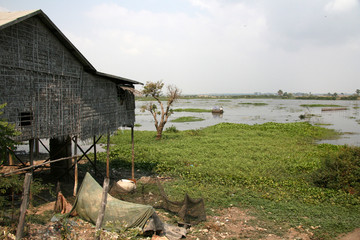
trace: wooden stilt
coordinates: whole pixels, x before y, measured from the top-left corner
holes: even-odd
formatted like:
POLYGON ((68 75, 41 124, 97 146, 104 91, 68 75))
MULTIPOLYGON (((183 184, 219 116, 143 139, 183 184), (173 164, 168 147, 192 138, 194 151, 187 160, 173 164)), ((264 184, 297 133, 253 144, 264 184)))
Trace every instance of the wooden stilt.
POLYGON ((53 176, 57 178, 61 176, 66 178, 61 179, 64 180, 68 181, 70 180, 70 176, 68 175, 68 171, 72 165, 72 156, 71 141, 71 137, 69 136, 60 136, 62 137, 51 138, 49 143, 50 147, 50 159, 52 160, 69 157, 68 159, 61 162, 54 162, 50 164, 50 171, 53 176))
POLYGON ((106 166, 106 178, 109 178, 109 156, 110 140, 110 132, 108 132, 107 137, 107 151, 106 166))
POLYGON ((25 176, 24 184, 23 188, 24 187, 23 193, 22 202, 20 209, 20 213, 19 222, 18 227, 17 225, 16 238, 17 240, 22 238, 23 236, 24 227, 25 221, 25 217, 29 202, 29 198, 30 188, 31 183, 32 173, 27 173, 25 176))
POLYGON ((110 183, 109 174, 109 158, 110 138, 110 132, 108 132, 107 137, 107 150, 106 169, 106 177, 104 180, 102 198, 101 205, 96 223, 95 235, 95 239, 99 240, 100 238, 100 233, 99 231, 101 228, 104 217, 107 201, 107 195, 109 188, 109 181, 110 183))
POLYGON ((12 156, 10 151, 7 151, 8 162, 10 166, 14 165, 13 157, 12 156))
POLYGON ((93 139, 94 155, 94 166, 95 176, 97 176, 97 156, 96 141, 97 143, 96 138, 96 136, 94 136, 93 139))
POLYGON ((134 149, 134 128, 132 125, 131 130, 131 135, 132 151, 132 177, 133 181, 135 178, 134 170, 135 172, 134 167, 134 160, 135 156, 134 149))
POLYGON ((101 204, 98 215, 96 223, 95 234, 95 239, 99 240, 100 238, 100 234, 99 229, 100 231, 103 221, 105 212, 107 201, 107 196, 109 188, 109 178, 105 178, 104 181, 103 186, 103 190, 101 204))
POLYGON ((77 192, 78 184, 78 163, 76 155, 77 157, 77 138, 78 140, 77 136, 73 137, 76 139, 74 139, 75 143, 74 146, 74 150, 73 155, 75 156, 73 160, 74 160, 74 187, 73 196, 76 196, 77 192))
POLYGON ((37 138, 33 141, 35 141, 35 150, 34 148, 35 152, 34 151, 35 154, 35 158, 38 159, 39 157, 39 139, 37 138))
MULTIPOLYGON (((35 165, 33 163, 34 147, 34 139, 30 139, 32 140, 29 140, 29 156, 30 166, 31 166, 35 165)), ((31 173, 33 173, 33 167, 31 170, 31 173)))

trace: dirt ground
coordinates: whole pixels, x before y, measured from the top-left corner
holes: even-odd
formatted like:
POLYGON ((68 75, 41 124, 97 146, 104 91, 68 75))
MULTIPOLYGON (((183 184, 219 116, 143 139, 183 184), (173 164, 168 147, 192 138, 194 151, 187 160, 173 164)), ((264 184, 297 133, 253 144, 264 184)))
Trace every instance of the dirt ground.
MULTIPOLYGON (((314 240, 313 231, 317 228, 309 229, 304 229, 301 225, 295 228, 283 229, 283 226, 278 226, 278 231, 274 232, 274 229, 270 230, 261 225, 261 222, 250 215, 249 211, 240 209, 236 207, 231 207, 219 210, 213 210, 213 214, 207 217, 207 221, 191 227, 187 231, 186 239, 195 240, 230 239, 253 239, 276 240, 288 239, 295 240, 314 240)), ((47 220, 45 224, 37 223, 28 223, 25 230, 26 234, 25 239, 94 239, 95 233, 95 225, 82 220, 78 217, 74 217, 67 220, 56 219, 53 212, 55 201, 53 201, 28 210, 28 215, 34 214, 34 216, 45 216, 47 220)), ((350 233, 339 236, 338 240, 360 240, 360 229, 357 229, 350 233)), ((127 239, 125 236, 111 232, 103 231, 100 239, 127 239)), ((161 210, 156 212, 162 221, 174 224, 174 219, 166 212, 161 210)), ((8 232, 9 228, 0 226, 0 239, 15 239, 14 235, 8 232)), ((166 239, 156 236, 145 236, 136 239, 166 239)), ((2 168, 0 172, 5 172, 10 171, 10 169, 2 168)), ((137 173, 139 179, 142 173, 137 173)), ((123 170, 120 175, 124 176, 123 170)))
MULTIPOLYGON (((313 235, 312 230, 306 230, 301 227, 287 229, 285 235, 280 236, 259 225, 254 225, 254 217, 250 216, 247 211, 241 210, 235 206, 217 211, 213 216, 207 216, 207 221, 203 223, 188 229, 186 239, 195 240, 238 239, 253 239, 276 240, 290 239, 293 240, 311 240, 313 235)), ((24 239, 64 239, 64 235, 69 239, 93 239, 95 234, 95 226, 77 217, 69 219, 65 224, 61 221, 50 221, 45 224, 37 224, 33 223, 27 224, 26 230, 27 234, 24 239)), ((54 208, 55 202, 50 202, 33 209, 31 213, 40 215, 51 212, 54 208)), ((360 229, 357 229, 353 232, 345 235, 339 236, 339 240, 360 240, 360 229)), ((115 233, 103 231, 100 239, 128 239, 115 233)), ((168 214, 161 211, 157 212, 161 219, 165 222, 169 220, 168 214)), ((167 239, 154 236, 138 237, 138 239, 167 239)), ((0 239, 11 239, 15 239, 14 235, 10 234, 5 238, 2 233, 0 239)), ((1 229, 3 233, 7 229, 1 229)))

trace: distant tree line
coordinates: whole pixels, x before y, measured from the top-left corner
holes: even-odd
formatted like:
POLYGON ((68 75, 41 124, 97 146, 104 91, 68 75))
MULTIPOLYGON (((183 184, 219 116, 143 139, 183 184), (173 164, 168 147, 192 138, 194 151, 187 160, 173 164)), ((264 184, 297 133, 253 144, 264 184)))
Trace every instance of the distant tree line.
MULTIPOLYGON (((285 92, 280 89, 277 93, 273 94, 263 94, 259 93, 253 94, 226 94, 220 95, 222 94, 214 95, 211 94, 207 95, 181 95, 181 99, 191 99, 198 98, 205 99, 203 98, 210 99, 221 99, 225 98, 230 99, 290 99, 313 100, 356 100, 360 98, 360 89, 356 89, 355 94, 345 96, 342 92, 339 96, 339 94, 335 92, 336 93, 328 93, 324 95, 320 95, 309 93, 291 93, 285 92)), ((141 96, 143 97, 137 97, 136 100, 143 100, 145 101, 151 99, 148 97, 141 96)), ((165 97, 161 97, 162 102, 168 99, 165 97)))

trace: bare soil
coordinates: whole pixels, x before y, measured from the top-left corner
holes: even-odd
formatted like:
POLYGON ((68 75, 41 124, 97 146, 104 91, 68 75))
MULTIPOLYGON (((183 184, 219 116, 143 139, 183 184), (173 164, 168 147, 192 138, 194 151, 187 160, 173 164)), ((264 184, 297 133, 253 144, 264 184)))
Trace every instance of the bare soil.
MULTIPOLYGON (((300 226, 296 228, 285 229, 285 234, 278 235, 263 227, 254 223, 256 219, 248 214, 248 212, 235 207, 229 207, 229 208, 218 210, 214 216, 208 216, 207 221, 199 225, 189 228, 186 239, 196 240, 237 239, 253 239, 276 240, 290 239, 293 240, 311 240, 313 235, 312 231, 305 230, 300 226)), ((28 223, 26 228, 27 236, 23 239, 62 239, 66 236, 70 239, 93 239, 95 235, 95 226, 76 217, 70 219, 66 227, 60 222, 49 222, 45 224, 28 223)), ((42 205, 37 208, 32 210, 36 214, 40 215, 53 210, 55 202, 42 205)), ((360 228, 354 231, 345 235, 339 236, 339 240, 360 240, 360 228)), ((104 231, 101 239, 120 239, 118 234, 104 231)), ((159 211, 158 214, 163 221, 170 220, 166 213, 159 211)), ((137 239, 166 239, 153 236, 148 236, 146 237, 140 237, 137 239)), ((15 239, 14 235, 10 234, 7 239, 15 239)))
MULTIPOLYGON (((212 210, 214 213, 207 217, 207 221, 191 227, 188 229, 186 238, 192 240, 229 239, 259 239, 272 240, 293 239, 311 240, 315 239, 313 232, 316 228, 310 229, 305 229, 301 226, 294 228, 287 228, 279 225, 277 230, 271 229, 266 229, 261 222, 251 215, 248 210, 244 210, 236 207, 230 207, 224 209, 212 210)), ((25 231, 26 235, 24 239, 63 239, 67 236, 67 239, 94 239, 95 233, 95 226, 77 217, 73 217, 66 221, 52 221, 50 220, 54 214, 53 210, 56 201, 52 201, 29 209, 27 214, 34 218, 38 217, 47 219, 44 224, 31 222, 27 224, 25 231)), ((0 239, 15 239, 14 232, 15 226, 0 226, 0 239), (9 233, 11 229, 13 234, 9 233)), ((343 240, 360 240, 360 229, 357 229, 350 233, 341 235, 336 239, 343 240)), ((173 215, 162 210, 156 210, 162 221, 174 224, 175 220, 173 215)), ((104 231, 101 239, 128 239, 115 233, 104 231)), ((120 173, 122 178, 129 178, 131 175, 129 171, 116 171, 111 174, 116 178, 120 179, 120 173)), ((61 185, 68 190, 68 194, 63 194, 71 196, 73 183, 61 185)), ((3 166, 0 170, 1 173, 12 171, 15 167, 7 167, 3 166)), ((137 239, 164 239, 157 236, 148 236, 146 237, 140 237, 137 239)), ((137 180, 143 175, 138 171, 136 175, 137 180)), ((152 194, 148 194, 149 198, 152 198, 152 194)), ((73 197, 70 202, 74 201, 73 197)), ((167 179, 162 180, 167 182, 167 179)))

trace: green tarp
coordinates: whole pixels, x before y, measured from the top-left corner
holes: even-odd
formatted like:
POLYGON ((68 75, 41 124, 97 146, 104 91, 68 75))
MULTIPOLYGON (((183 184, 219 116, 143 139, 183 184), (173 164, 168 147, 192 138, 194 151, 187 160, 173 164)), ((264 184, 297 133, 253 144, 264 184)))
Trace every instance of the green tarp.
MULTIPOLYGON (((113 197, 108 194, 107 199, 107 203, 102 227, 106 228, 105 223, 111 221, 111 228, 115 229, 127 227, 130 228, 138 227, 143 228, 146 222, 152 215, 155 211, 152 206, 138 204, 122 201, 113 197)), ((76 210, 77 214, 83 219, 95 224, 96 222, 101 203, 103 189, 88 172, 86 174, 78 193, 72 211, 76 210)))

